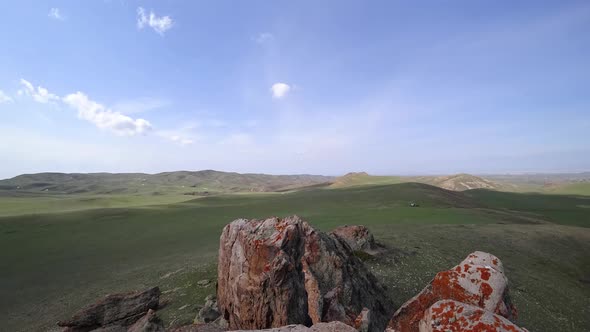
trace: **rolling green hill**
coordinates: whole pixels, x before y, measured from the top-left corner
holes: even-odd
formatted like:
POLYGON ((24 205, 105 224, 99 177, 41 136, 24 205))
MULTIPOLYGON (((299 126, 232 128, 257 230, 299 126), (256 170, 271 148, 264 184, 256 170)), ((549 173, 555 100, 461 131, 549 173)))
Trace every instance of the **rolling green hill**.
POLYGON ((566 183, 545 186, 543 191, 549 193, 557 194, 580 195, 590 196, 590 181, 586 182, 566 183))
MULTIPOLYGON (((487 175, 483 177, 467 174, 460 174, 440 176, 374 176, 363 172, 351 173, 338 177, 311 175, 282 175, 248 174, 205 170, 203 171, 179 171, 154 174, 136 173, 90 173, 86 174, 76 173, 44 173, 20 175, 10 179, 0 180, 0 197, 14 197, 47 196, 80 194, 89 195, 139 195, 143 196, 178 195, 186 195, 203 196, 212 194, 246 192, 277 192, 324 187, 329 189, 373 185, 383 185, 415 182, 427 184, 454 191, 481 189, 515 192, 544 192, 548 193, 590 195, 590 173, 568 174, 505 175, 487 175)), ((186 197, 162 199, 164 203, 186 200, 186 197)), ((156 204, 161 200, 156 197, 152 197, 146 200, 149 204, 156 204)), ((135 200, 131 198, 126 201, 135 200)))
POLYGON ((329 186, 331 188, 340 188, 369 185, 379 185, 414 182, 427 184, 449 190, 458 191, 481 189, 509 192, 533 192, 553 194, 585 195, 590 197, 590 173, 554 174, 497 175, 476 176, 469 174, 460 174, 440 176, 373 176, 361 171, 360 173, 349 173, 343 176, 335 178, 329 186))
POLYGON ((567 194, 590 195, 590 172, 584 172, 582 173, 565 173, 543 174, 519 174, 497 175, 486 175, 486 177, 505 186, 509 191, 524 192, 539 192, 559 194, 567 194))
POLYGON ((504 188, 502 186, 494 182, 484 178, 468 174, 457 174, 448 176, 412 177, 411 179, 417 182, 425 183, 449 190, 458 191, 477 189, 481 189, 500 190, 504 188))
POLYGON ((86 174, 76 173, 44 173, 20 175, 10 179, 0 180, 0 191, 9 192, 15 194, 22 193, 71 194, 130 194, 147 193, 151 194, 178 193, 261 192, 283 190, 313 185, 332 181, 331 177, 311 175, 284 175, 244 174, 206 170, 201 171, 185 171, 167 172, 155 174, 133 173, 122 173, 118 174, 106 173, 90 173, 86 174))
POLYGON ((415 182, 427 184, 449 190, 458 191, 483 188, 484 189, 499 190, 509 188, 508 186, 499 184, 483 178, 468 174, 460 174, 445 176, 373 176, 361 171, 361 173, 349 173, 341 177, 336 178, 330 186, 332 188, 338 188, 363 185, 378 185, 402 183, 415 182))
POLYGON ((373 185, 379 185, 394 184, 404 182, 401 177, 393 176, 374 176, 370 175, 365 172, 353 172, 337 178, 333 180, 329 187, 332 188, 341 188, 354 186, 373 185))

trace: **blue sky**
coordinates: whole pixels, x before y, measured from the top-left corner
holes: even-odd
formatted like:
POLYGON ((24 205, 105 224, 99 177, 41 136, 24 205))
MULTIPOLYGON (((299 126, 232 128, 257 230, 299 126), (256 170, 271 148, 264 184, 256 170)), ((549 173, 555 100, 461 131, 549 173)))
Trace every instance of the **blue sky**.
POLYGON ((374 174, 413 174, 590 171, 590 4, 586 1, 302 1, 22 1, 2 1, 0 8, 0 177, 43 171, 80 172, 148 172, 213 169, 241 172, 339 174, 363 170, 374 174))

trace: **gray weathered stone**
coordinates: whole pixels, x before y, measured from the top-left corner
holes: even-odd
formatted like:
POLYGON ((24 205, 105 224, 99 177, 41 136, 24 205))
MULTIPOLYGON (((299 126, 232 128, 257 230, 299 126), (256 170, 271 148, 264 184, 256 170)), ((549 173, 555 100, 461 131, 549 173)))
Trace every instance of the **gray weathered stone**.
POLYGON ((150 309, 149 310, 146 315, 140 319, 127 329, 127 332, 163 332, 165 331, 163 323, 157 316, 154 310, 150 309))
POLYGON ((123 326, 128 326, 133 324, 147 313, 149 309, 157 309, 159 302, 160 291, 158 287, 154 287, 144 291, 136 292, 112 294, 107 296, 95 303, 81 310, 75 314, 70 319, 58 322, 58 326, 67 327, 71 331, 87 331, 104 327, 114 326, 118 325, 123 326))
POLYGON ((370 253, 377 249, 376 243, 372 234, 367 227, 360 225, 348 225, 346 226, 342 226, 335 229, 331 232, 332 235, 338 237, 349 245, 353 251, 362 251, 370 253))

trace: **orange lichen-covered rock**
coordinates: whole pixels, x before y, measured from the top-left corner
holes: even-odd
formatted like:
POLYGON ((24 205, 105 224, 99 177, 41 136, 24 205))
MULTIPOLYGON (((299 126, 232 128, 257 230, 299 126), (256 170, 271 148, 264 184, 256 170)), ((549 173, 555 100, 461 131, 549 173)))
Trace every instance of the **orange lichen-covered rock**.
POLYGON ((526 330, 522 329, 503 317, 476 306, 470 305, 452 300, 441 300, 432 305, 424 314, 419 323, 419 332, 444 332, 451 331, 474 332, 525 332, 526 330))
POLYGON ((437 301, 449 299, 477 306, 490 312, 499 314, 512 320, 515 316, 516 312, 509 299, 507 291, 507 281, 502 264, 498 258, 488 253, 476 251, 470 255, 458 265, 447 271, 439 272, 431 282, 417 295, 401 306, 394 314, 388 326, 395 331, 418 331, 418 323, 427 309, 437 301))
POLYGON ((392 305, 384 289, 358 258, 353 255, 349 246, 336 237, 317 231, 298 217, 294 216, 282 219, 274 218, 263 220, 235 220, 224 228, 220 240, 218 272, 218 308, 231 329, 260 329, 284 326, 291 324, 302 324, 306 326, 321 322, 339 321, 352 326, 364 307, 371 310, 370 331, 383 330, 391 314, 392 305))

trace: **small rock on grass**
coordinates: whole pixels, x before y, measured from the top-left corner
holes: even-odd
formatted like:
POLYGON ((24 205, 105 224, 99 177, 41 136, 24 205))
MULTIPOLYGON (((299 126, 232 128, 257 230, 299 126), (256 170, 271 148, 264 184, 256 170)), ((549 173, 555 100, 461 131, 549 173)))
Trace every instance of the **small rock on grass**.
POLYGON ((210 280, 204 279, 199 281, 198 280, 197 285, 202 286, 208 286, 211 282, 210 280))

